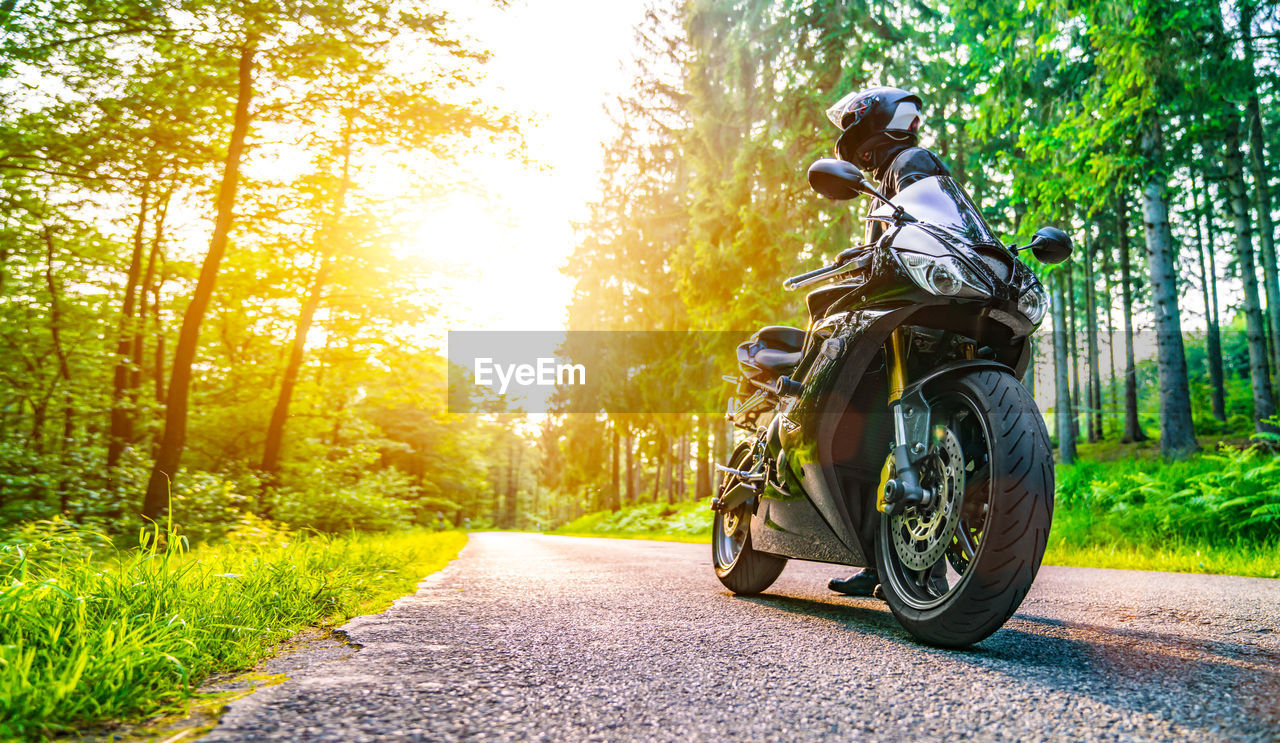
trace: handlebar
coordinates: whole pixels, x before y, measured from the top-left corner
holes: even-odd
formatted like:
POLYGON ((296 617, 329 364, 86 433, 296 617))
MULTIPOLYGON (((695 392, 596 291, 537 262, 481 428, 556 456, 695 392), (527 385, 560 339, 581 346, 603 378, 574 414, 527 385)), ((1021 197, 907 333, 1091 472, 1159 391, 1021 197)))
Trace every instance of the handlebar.
POLYGON ((812 283, 842 267, 839 263, 834 263, 803 274, 791 277, 784 281, 783 286, 784 290, 792 291, 812 283))
POLYGON ((783 283, 784 290, 792 291, 817 282, 846 268, 848 264, 856 258, 864 258, 855 262, 862 265, 870 261, 867 251, 874 243, 870 243, 849 248, 837 255, 835 262, 814 270, 786 279, 783 283))

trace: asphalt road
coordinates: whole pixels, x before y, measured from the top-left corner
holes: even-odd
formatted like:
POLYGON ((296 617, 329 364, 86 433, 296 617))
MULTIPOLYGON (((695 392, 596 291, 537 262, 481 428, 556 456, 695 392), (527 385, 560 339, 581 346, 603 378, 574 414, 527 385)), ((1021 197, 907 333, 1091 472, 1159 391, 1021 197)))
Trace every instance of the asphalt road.
POLYGON ((782 740, 1280 740, 1280 580, 1045 567, 1020 611, 1004 628, 969 651, 945 651, 918 645, 901 629, 882 602, 831 595, 824 585, 841 568, 793 561, 767 596, 734 598, 714 578, 706 545, 492 533, 474 535, 458 559, 384 614, 359 618, 343 628, 360 647, 328 647, 280 661, 291 679, 233 703, 207 741, 284 740, 782 740))

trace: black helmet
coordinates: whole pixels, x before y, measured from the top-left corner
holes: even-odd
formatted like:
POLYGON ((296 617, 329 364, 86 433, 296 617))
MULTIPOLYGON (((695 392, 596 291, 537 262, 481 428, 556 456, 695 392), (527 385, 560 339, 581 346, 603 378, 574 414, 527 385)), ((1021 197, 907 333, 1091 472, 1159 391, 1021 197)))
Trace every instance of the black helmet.
POLYGON ((889 142, 916 142, 922 101, 918 96, 898 88, 877 86, 848 94, 826 111, 827 115, 834 125, 843 130, 836 144, 836 156, 860 166, 878 167, 879 163, 871 163, 872 151, 889 142))

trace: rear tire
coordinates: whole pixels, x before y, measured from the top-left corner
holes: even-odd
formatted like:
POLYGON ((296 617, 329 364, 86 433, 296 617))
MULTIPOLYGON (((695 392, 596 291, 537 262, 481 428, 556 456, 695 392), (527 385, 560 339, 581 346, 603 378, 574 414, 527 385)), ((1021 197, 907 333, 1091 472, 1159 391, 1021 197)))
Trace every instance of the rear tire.
POLYGON ((944 647, 964 647, 990 636, 1012 616, 1028 592, 1041 563, 1051 525, 1054 493, 1053 457, 1047 430, 1032 396, 1010 373, 981 369, 936 384, 928 394, 932 415, 952 416, 930 427, 947 425, 959 431, 958 439, 975 442, 980 431, 986 440, 985 455, 975 453, 981 446, 967 442, 963 458, 970 474, 954 507, 965 513, 950 535, 946 533, 947 551, 932 567, 912 571, 899 555, 905 541, 902 520, 897 525, 898 548, 894 543, 894 521, 882 514, 876 561, 887 603, 902 625, 918 640, 944 647), (928 588, 929 575, 942 573, 949 563, 952 570, 966 569, 939 595, 928 588))
MULTIPOLYGON (((753 548, 750 531, 752 513, 750 503, 739 506, 731 512, 716 512, 713 523, 712 548, 713 566, 717 576, 723 585, 736 595, 754 595, 764 591, 772 585, 781 573, 787 562, 786 558, 758 551, 753 548)), ((729 461, 730 468, 741 469, 750 457, 750 447, 743 443, 734 452, 729 461)), ((720 487, 722 495, 730 483, 733 476, 726 474, 720 487)))

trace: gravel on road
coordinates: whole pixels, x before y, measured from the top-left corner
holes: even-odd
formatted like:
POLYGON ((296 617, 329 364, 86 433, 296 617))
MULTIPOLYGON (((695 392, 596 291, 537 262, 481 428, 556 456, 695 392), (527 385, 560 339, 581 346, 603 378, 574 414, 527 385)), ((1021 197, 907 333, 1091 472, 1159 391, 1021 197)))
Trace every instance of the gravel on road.
POLYGON ((882 602, 831 594, 824 584, 849 568, 792 561, 767 596, 732 597, 713 576, 708 545, 501 533, 474 533, 458 559, 384 613, 355 619, 343 628, 354 645, 277 661, 291 678, 233 703, 205 741, 702 740, 1280 740, 1280 580, 1074 568, 1043 567, 1030 594, 1005 628, 967 651, 941 650, 918 644, 902 629, 882 602))

